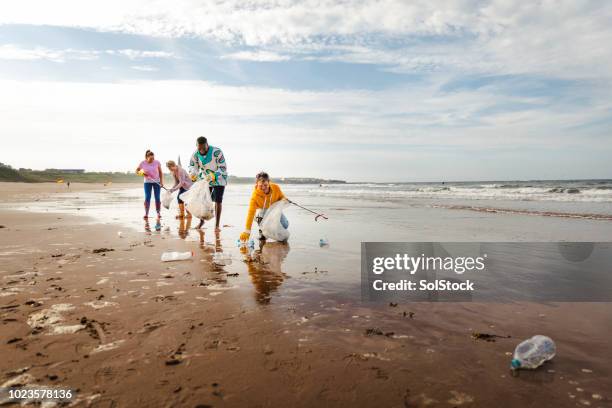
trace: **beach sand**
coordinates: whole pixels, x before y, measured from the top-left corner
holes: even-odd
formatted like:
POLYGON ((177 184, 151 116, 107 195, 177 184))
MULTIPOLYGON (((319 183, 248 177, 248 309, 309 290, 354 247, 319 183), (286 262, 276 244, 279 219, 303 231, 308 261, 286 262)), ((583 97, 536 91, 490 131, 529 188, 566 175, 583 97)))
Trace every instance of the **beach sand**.
MULTIPOLYGON (((78 390, 74 406, 117 407, 150 406, 368 406, 523 407, 610 406, 612 384, 611 309, 609 303, 494 304, 460 303, 402 303, 395 305, 362 303, 358 297, 359 264, 339 235, 331 235, 338 252, 315 252, 314 246, 294 237, 289 248, 280 244, 267 245, 260 258, 245 262, 235 256, 231 266, 214 266, 211 256, 223 248, 234 255, 238 249, 229 247, 241 227, 226 227, 217 239, 209 227, 201 233, 177 228, 178 236, 164 229, 141 230, 71 212, 14 211, 9 204, 0 209, 0 371, 2 386, 13 384, 47 385, 78 390), (535 334, 547 334, 557 342, 558 356, 542 368, 511 377, 508 367, 516 343, 535 334), (195 251, 191 261, 160 263, 161 253, 167 250, 195 251), (472 338, 474 332, 510 336, 489 342, 472 338), (333 275, 352 271, 353 283, 333 275)), ((522 238, 563 235, 571 239, 571 231, 586 239, 591 228, 598 239, 610 231, 607 221, 551 220, 557 227, 542 231, 540 218, 513 218, 514 222, 500 214, 480 214, 442 209, 429 209, 445 220, 451 239, 461 227, 448 222, 448 216, 470 227, 469 234, 514 239, 502 234, 514 224, 535 225, 533 232, 523 230, 522 238), (483 225, 472 217, 484 217, 483 225), (493 230, 497 218, 500 230, 493 230)), ((42 194, 54 194, 51 185, 4 184, 4 202, 24 202, 42 194)), ((226 204, 229 225, 239 225, 238 218, 226 204)), ((296 215, 292 218, 297 231, 304 225, 296 215)), ((83 193, 101 186, 83 186, 83 193)), ((434 234, 445 235, 428 223, 434 234)), ((419 236, 417 227, 407 235, 419 236)), ((244 206, 235 210, 242 218, 244 206)), ((336 218, 348 210, 337 209, 336 218)))

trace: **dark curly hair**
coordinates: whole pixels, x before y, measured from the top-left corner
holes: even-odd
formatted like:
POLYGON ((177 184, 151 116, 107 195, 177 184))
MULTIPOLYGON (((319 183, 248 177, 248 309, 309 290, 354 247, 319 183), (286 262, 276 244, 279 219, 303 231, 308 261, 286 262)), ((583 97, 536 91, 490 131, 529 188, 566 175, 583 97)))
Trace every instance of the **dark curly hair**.
POLYGON ((269 181, 270 179, 269 174, 264 171, 260 171, 256 176, 256 181, 261 181, 259 180, 265 181, 269 181))

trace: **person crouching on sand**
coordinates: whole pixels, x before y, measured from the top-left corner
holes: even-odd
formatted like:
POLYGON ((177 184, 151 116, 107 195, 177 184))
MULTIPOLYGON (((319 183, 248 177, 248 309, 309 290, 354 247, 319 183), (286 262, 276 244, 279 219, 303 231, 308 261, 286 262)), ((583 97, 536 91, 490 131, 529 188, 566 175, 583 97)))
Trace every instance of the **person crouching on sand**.
POLYGON ((151 197, 151 192, 154 191, 155 202, 157 215, 157 219, 161 218, 161 209, 160 190, 163 185, 163 175, 160 162, 156 160, 152 151, 147 150, 145 154, 145 159, 139 165, 136 170, 136 173, 144 177, 144 185, 145 199, 144 204, 145 212, 144 219, 148 219, 151 197))
MULTIPOLYGON (((179 219, 183 219, 185 215, 185 207, 184 203, 181 198, 181 195, 185 192, 191 187, 193 183, 190 177, 186 170, 176 164, 174 161, 171 160, 166 163, 167 167, 170 171, 174 178, 175 182, 174 186, 168 190, 171 194, 178 189, 179 191, 177 198, 179 209, 179 213, 176 218, 179 219)), ((187 217, 191 219, 191 214, 187 211, 187 217)))
MULTIPOLYGON (((267 209, 273 204, 281 200, 286 199, 280 187, 276 184, 271 182, 269 175, 265 172, 261 172, 256 175, 256 184, 251 196, 246 221, 246 229, 240 236, 240 241, 247 241, 250 236, 252 223, 257 211, 257 223, 260 224, 264 216, 267 209)), ((280 220, 282 226, 286 229, 290 223, 283 213, 280 220)))

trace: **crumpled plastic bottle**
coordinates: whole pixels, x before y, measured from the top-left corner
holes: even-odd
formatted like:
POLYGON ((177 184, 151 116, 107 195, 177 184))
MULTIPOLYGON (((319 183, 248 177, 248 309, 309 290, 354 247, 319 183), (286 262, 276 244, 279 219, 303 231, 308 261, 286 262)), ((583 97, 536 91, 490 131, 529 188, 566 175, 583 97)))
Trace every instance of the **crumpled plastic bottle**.
POLYGON ((516 347, 511 364, 511 369, 514 371, 520 369, 533 369, 537 368, 547 361, 551 360, 556 354, 556 345, 552 339, 543 335, 536 335, 528 339, 523 341, 516 347))

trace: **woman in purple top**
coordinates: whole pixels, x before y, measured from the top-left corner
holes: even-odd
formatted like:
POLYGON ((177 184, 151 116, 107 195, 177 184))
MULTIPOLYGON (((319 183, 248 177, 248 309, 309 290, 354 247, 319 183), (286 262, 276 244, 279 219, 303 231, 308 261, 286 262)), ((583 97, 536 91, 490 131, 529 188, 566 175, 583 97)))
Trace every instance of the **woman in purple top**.
MULTIPOLYGON (((166 164, 173 176, 175 181, 175 185, 167 191, 172 192, 179 190, 179 194, 177 195, 177 199, 179 206, 179 215, 176 217, 179 219, 183 219, 185 214, 185 207, 183 202, 180 196, 191 187, 193 183, 189 175, 186 170, 176 164, 174 161, 170 160, 166 164)), ((191 214, 187 211, 187 217, 191 219, 191 214)))
POLYGON ((145 199, 144 204, 145 212, 144 219, 148 219, 151 197, 151 191, 153 190, 155 198, 156 209, 158 218, 161 218, 160 209, 161 211, 160 190, 163 185, 163 175, 160 162, 156 160, 152 151, 147 150, 145 154, 145 160, 140 163, 136 170, 137 174, 144 176, 144 183, 145 199))

